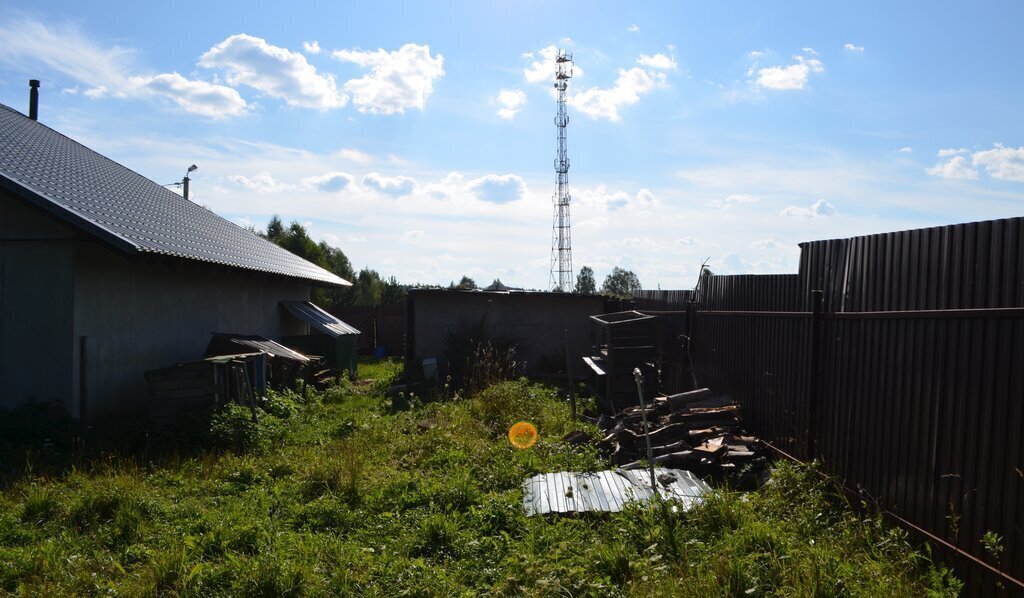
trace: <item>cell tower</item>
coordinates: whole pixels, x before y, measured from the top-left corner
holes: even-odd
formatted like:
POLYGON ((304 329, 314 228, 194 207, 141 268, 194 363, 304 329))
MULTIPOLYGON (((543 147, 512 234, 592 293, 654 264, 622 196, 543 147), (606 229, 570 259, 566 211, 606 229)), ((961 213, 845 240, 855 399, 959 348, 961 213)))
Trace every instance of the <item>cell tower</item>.
POLYGON ((560 49, 555 59, 557 67, 554 86, 557 90, 557 114, 554 121, 557 129, 557 156, 554 162, 558 190, 553 198, 554 210, 552 237, 550 277, 550 291, 573 292, 574 288, 571 248, 570 213, 570 196, 568 188, 568 174, 570 163, 567 155, 566 132, 569 119, 566 107, 566 92, 569 80, 573 75, 572 55, 560 49))

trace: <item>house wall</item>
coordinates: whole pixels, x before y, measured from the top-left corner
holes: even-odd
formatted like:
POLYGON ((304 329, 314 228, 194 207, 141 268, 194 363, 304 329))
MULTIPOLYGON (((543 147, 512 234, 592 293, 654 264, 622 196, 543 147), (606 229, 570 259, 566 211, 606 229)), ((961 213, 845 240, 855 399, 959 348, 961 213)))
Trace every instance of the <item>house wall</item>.
POLYGON ((234 270, 181 260, 155 262, 126 257, 97 244, 80 244, 75 254, 73 349, 76 363, 81 363, 84 336, 85 396, 80 395, 77 383, 74 390, 79 417, 89 420, 106 413, 130 414, 143 411, 146 405, 145 371, 201 358, 213 332, 256 334, 277 340, 287 335, 307 334, 307 325, 287 314, 278 303, 283 300, 309 300, 310 285, 302 281, 234 270))
POLYGON ((26 401, 60 401, 71 411, 72 361, 72 322, 73 250, 78 236, 71 228, 19 200, 0 192, 0 409, 11 409, 26 401))
POLYGON ((409 312, 407 320, 407 358, 416 361, 435 356, 443 373, 452 357, 451 334, 463 339, 469 331, 482 331, 484 338, 496 341, 509 341, 515 344, 517 360, 526 362, 526 373, 539 374, 565 371, 564 331, 568 330, 569 348, 577 375, 582 377, 580 357, 590 351, 590 315, 607 313, 606 299, 601 296, 531 292, 527 293, 499 293, 439 290, 410 290, 407 301, 409 312))

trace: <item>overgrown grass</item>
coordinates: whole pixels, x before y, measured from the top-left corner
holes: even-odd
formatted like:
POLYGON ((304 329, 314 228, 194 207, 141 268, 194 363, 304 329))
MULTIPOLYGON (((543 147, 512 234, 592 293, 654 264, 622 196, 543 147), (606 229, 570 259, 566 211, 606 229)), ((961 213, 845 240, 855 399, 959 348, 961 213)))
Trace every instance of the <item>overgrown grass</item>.
POLYGON ((227 418, 214 438, 219 448, 158 464, 140 463, 138 459, 99 458, 59 476, 24 475, 0 495, 0 591, 30 595, 416 595, 474 595, 478 594, 687 596, 750 595, 957 595, 958 582, 914 550, 901 532, 846 508, 827 481, 801 467, 779 464, 770 485, 748 495, 721 490, 686 515, 666 505, 633 508, 615 516, 525 517, 520 505, 522 480, 536 472, 606 468, 592 448, 568 446, 559 439, 577 426, 553 391, 521 380, 498 383, 471 399, 428 404, 394 414, 381 393, 395 373, 395 365, 381 365, 375 371, 362 365, 360 375, 387 382, 356 381, 319 393, 274 396, 254 429, 247 410, 227 418), (521 419, 536 423, 542 440, 527 452, 512 448, 505 437, 508 426, 521 419))

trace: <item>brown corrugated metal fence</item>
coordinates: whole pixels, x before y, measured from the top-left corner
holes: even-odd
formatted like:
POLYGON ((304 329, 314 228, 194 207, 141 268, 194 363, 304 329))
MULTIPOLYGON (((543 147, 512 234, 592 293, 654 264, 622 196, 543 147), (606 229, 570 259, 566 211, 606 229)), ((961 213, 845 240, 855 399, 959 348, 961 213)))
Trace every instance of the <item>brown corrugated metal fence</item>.
MULTIPOLYGON (((826 469, 906 523, 958 548, 938 553, 959 569, 973 594, 990 594, 999 582, 1010 592, 1024 593, 1010 578, 1024 579, 1024 359, 1024 218, 1014 218, 803 244, 799 275, 711 276, 697 294, 693 354, 700 384, 730 394, 743 405, 746 426, 787 453, 821 459, 826 469), (989 531, 1001 536, 1002 553, 993 555, 980 540, 989 531), (820 291, 820 313, 814 312, 815 291, 820 291)), ((665 296, 660 309, 686 309, 665 296)), ((658 292, 647 292, 643 301, 658 302, 658 292)))

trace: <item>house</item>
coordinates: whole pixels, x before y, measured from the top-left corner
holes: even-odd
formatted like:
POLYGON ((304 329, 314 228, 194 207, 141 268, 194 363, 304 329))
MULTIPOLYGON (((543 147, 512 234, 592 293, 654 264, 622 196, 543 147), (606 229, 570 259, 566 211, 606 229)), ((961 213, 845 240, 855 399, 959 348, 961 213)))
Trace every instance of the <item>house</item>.
POLYGON ((144 371, 201 358, 214 332, 234 332, 276 339, 310 333, 310 324, 283 307, 282 302, 308 302, 312 286, 351 284, 334 274, 300 258, 7 106, 0 105, 0 409, 10 409, 26 401, 58 401, 72 416, 86 422, 111 415, 144 413, 147 393, 144 371))

